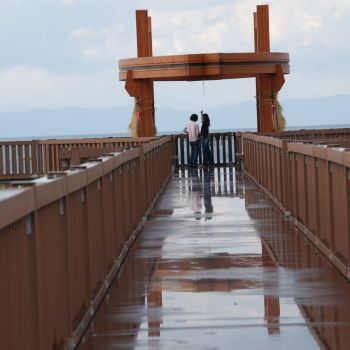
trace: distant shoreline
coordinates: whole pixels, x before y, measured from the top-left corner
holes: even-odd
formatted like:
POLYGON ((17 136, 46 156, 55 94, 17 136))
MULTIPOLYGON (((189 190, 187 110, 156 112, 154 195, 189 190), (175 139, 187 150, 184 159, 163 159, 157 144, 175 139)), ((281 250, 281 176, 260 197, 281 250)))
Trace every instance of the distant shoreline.
MULTIPOLYGON (((30 137, 26 136, 25 137, 21 136, 13 137, 0 138, 0 141, 25 141, 36 140, 59 139, 70 139, 93 138, 97 138, 120 137, 130 137, 130 133, 104 133, 102 134, 84 134, 76 135, 78 134, 70 135, 50 135, 34 136, 30 137)), ((324 129, 329 129, 350 128, 350 124, 339 124, 337 125, 321 125, 299 126, 290 126, 286 128, 286 131, 301 130, 324 129)), ((253 128, 241 128, 237 129, 234 128, 230 129, 223 129, 211 130, 212 133, 221 133, 231 131, 257 131, 253 128)), ((158 136, 164 135, 168 135, 182 133, 179 130, 175 131, 159 131, 158 136)))

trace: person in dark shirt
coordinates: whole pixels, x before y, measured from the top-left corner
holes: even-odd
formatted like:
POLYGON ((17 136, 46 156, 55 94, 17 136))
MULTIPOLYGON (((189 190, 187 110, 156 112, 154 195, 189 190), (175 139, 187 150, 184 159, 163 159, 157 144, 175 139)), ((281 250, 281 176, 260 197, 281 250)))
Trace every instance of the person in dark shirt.
POLYGON ((208 165, 213 163, 212 153, 210 148, 209 139, 209 135, 210 119, 207 113, 203 113, 203 111, 201 111, 201 117, 202 121, 201 132, 200 131, 202 149, 203 159, 203 165, 208 165))

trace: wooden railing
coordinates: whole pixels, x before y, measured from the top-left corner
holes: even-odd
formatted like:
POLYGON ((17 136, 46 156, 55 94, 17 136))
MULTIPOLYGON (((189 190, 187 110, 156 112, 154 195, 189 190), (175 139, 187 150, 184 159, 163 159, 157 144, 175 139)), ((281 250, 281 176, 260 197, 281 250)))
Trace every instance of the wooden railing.
MULTIPOLYGON (((0 142, 0 180, 30 179, 43 175, 51 171, 57 171, 65 169, 76 164, 78 159, 85 159, 115 150, 133 147, 155 140, 156 138, 112 138, 71 139, 51 140, 15 141, 0 142)), ((231 132, 223 133, 211 133, 209 138, 210 146, 213 156, 214 165, 227 165, 234 164, 237 158, 236 155, 241 153, 239 146, 239 133, 231 132)), ((190 149, 187 135, 183 134, 173 136, 175 150, 177 158, 177 164, 180 166, 187 166, 189 162, 190 149)), ((201 146, 199 146, 199 164, 202 164, 202 153, 201 146)))
POLYGON ((259 133, 260 136, 268 136, 276 138, 294 140, 294 141, 299 140, 311 141, 314 140, 319 140, 336 139, 345 138, 349 139, 350 135, 350 128, 339 128, 335 129, 311 129, 293 130, 280 132, 268 133, 259 133))
POLYGON ((33 141, 1 142, 0 140, 0 179, 5 179, 10 177, 14 179, 29 177, 35 174, 39 174, 42 166, 42 157, 38 145, 38 141, 33 141))
MULTIPOLYGON (((309 280, 318 281, 318 278, 329 281, 331 279, 333 286, 343 286, 342 276, 332 273, 326 277, 329 272, 329 262, 321 257, 317 250, 307 243, 302 235, 296 235, 290 227, 290 223, 277 211, 267 205, 261 205, 266 199, 264 194, 254 188, 254 186, 249 186, 249 182, 245 186, 244 193, 245 205, 247 213, 251 217, 259 232, 264 232, 260 236, 262 244, 262 252, 264 255, 263 263, 270 262, 269 269, 272 265, 287 271, 295 271, 297 274, 301 272, 306 274, 310 273, 309 277, 303 275, 302 279, 303 283, 307 283, 307 289, 311 292, 309 280), (320 276, 320 270, 324 275, 320 276)), ((320 349, 347 349, 349 343, 347 336, 343 336, 344 329, 339 331, 335 326, 331 332, 329 327, 319 327, 316 325, 327 322, 330 324, 336 324, 340 322, 340 316, 342 324, 350 322, 350 314, 342 311, 344 307, 342 303, 336 303, 336 296, 329 302, 314 303, 315 297, 312 293, 307 295, 310 297, 306 303, 304 298, 299 299, 296 295, 294 300, 307 324, 311 325, 308 329, 316 339, 320 349)), ((268 311, 277 313, 271 316, 269 322, 273 328, 274 332, 278 326, 278 321, 280 307, 276 305, 280 304, 279 297, 272 293, 272 296, 265 294, 264 301, 265 305, 272 301, 272 306, 268 311)), ((336 289, 325 291, 328 287, 322 286, 324 292, 336 293, 338 297, 342 292, 336 289)))
POLYGON ((97 138, 75 139, 49 140, 17 141, 8 141, 6 142, 0 141, 0 180, 5 179, 20 179, 37 177, 50 171, 57 171, 62 169, 62 165, 60 161, 60 151, 65 150, 70 150, 84 147, 85 148, 125 148, 134 147, 153 140, 156 138, 112 138, 97 138))
POLYGON ((350 137, 346 140, 343 135, 339 135, 341 139, 329 138, 326 144, 316 144, 317 140, 313 138, 312 143, 298 142, 247 133, 243 134, 244 166, 246 172, 273 198, 276 203, 299 229, 336 265, 345 277, 350 278, 350 148, 350 137))
POLYGON ((0 191, 0 274, 1 278, 0 299, 1 306, 0 321, 1 349, 43 349, 73 349, 102 299, 125 256, 172 171, 173 144, 170 137, 165 137, 136 148, 102 157, 66 171, 54 172, 35 180, 18 182, 0 191))
MULTIPOLYGON (((237 142, 236 133, 234 132, 226 132, 224 133, 210 133, 209 138, 209 142, 213 157, 214 165, 225 165, 234 164, 236 159, 235 155, 237 147, 236 142, 237 142)), ((176 149, 177 161, 178 166, 189 166, 190 146, 188 140, 188 136, 185 134, 179 134, 175 136, 175 145, 176 149)), ((203 161, 201 145, 199 145, 199 164, 203 164, 203 161)))

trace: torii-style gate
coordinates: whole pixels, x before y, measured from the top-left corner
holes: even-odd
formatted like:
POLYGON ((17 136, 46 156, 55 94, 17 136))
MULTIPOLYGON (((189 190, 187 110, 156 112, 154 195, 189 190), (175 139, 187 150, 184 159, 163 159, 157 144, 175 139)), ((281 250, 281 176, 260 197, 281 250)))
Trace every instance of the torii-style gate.
POLYGON ((284 83, 284 74, 289 74, 289 53, 270 53, 269 18, 269 10, 268 5, 259 5, 254 13, 254 34, 255 52, 249 53, 221 53, 156 56, 152 56, 152 39, 151 18, 146 10, 136 10, 137 45, 137 58, 123 59, 119 61, 119 80, 126 81, 125 88, 130 96, 135 97, 139 107, 139 136, 155 136, 154 105, 154 81, 194 81, 242 78, 252 77, 256 78, 257 120, 257 127, 260 132, 273 132, 272 118, 274 99, 284 83))

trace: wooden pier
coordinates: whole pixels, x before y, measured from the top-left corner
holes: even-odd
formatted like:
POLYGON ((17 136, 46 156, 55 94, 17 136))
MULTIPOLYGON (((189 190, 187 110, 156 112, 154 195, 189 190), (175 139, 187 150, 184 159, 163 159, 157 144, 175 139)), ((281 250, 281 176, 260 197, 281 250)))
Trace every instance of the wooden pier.
POLYGON ((78 348, 82 350, 115 349, 243 349, 346 349, 349 342, 350 318, 350 285, 328 261, 295 227, 274 204, 247 176, 231 167, 209 169, 179 170, 175 173, 133 248, 127 258, 123 269, 113 283, 97 314, 78 348))
MULTIPOLYGON (((233 133, 213 134, 212 139, 219 149, 213 167, 187 168, 187 146, 182 134, 141 140, 125 139, 110 143, 85 140, 55 140, 58 170, 19 180, 17 174, 6 174, 6 163, 12 164, 12 159, 2 158, 2 186, 0 192, 0 269, 2 278, 0 335, 5 349, 74 349, 79 343, 82 349, 102 349, 108 346, 134 348, 158 343, 159 348, 174 348, 190 337, 189 348, 201 348, 206 337, 211 345, 228 350, 232 341, 240 341, 253 349, 256 344, 246 333, 254 334, 269 347, 288 345, 291 340, 315 348, 342 349, 348 341, 349 313, 349 230, 349 153, 350 128, 291 132, 273 135, 250 133, 233 133), (72 164, 72 150, 85 157, 76 156, 72 164), (101 312, 95 316, 101 302, 101 312), (151 211, 159 197, 158 206, 151 211), (255 313, 253 321, 247 316, 255 313), (86 161, 88 153, 94 156, 86 161), (135 241, 135 248, 128 254, 135 241), (250 301, 245 300, 252 293, 250 301)), ((19 142, 5 144, 6 149, 18 149, 19 142)), ((33 158, 22 160, 32 165, 33 158)))
POLYGON ((318 349, 340 350, 349 348, 350 308, 350 129, 342 129, 275 132, 277 95, 284 83, 284 74, 289 74, 289 53, 270 52, 268 5, 258 6, 252 17, 254 25, 254 53, 211 53, 165 56, 153 56, 151 21, 146 10, 136 11, 137 57, 121 60, 119 76, 130 96, 135 97, 136 138, 115 138, 15 141, 0 142, 0 329, 1 349, 11 350, 184 349, 318 349), (209 144, 213 153, 213 164, 201 166, 203 156, 199 153, 199 167, 189 168, 189 144, 185 134, 156 137, 153 81, 229 79, 255 77, 257 105, 257 133, 226 132, 210 134, 209 144))

